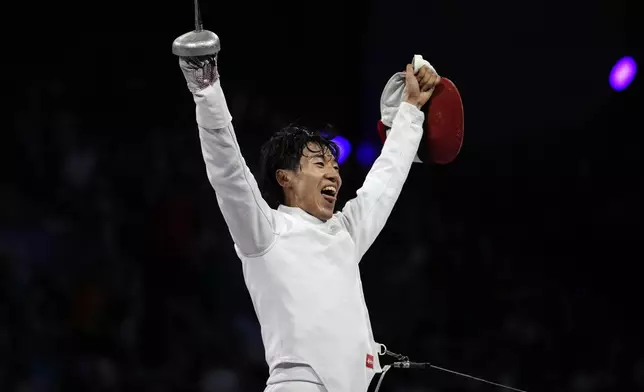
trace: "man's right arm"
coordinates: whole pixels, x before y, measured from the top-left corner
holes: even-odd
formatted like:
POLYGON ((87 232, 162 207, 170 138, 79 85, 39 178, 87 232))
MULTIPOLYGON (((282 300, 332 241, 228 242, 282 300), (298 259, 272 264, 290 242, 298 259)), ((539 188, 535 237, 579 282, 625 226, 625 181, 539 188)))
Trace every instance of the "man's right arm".
POLYGON ((258 256, 269 250, 276 238, 273 212, 262 196, 255 179, 246 164, 239 147, 232 123, 232 119, 218 77, 215 82, 204 88, 192 91, 196 107, 196 117, 203 156, 209 181, 215 192, 220 209, 235 243, 242 254, 249 257, 258 256))

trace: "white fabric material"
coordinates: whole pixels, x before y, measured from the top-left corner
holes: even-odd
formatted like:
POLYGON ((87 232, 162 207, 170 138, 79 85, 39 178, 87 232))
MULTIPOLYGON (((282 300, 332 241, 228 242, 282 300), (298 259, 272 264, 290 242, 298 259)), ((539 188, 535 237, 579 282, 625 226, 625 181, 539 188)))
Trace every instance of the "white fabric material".
POLYGON ((412 104, 402 103, 392 125, 392 129, 379 157, 373 165, 357 195, 328 221, 321 221, 298 208, 281 206, 275 211, 263 200, 255 180, 241 155, 221 86, 218 82, 194 94, 202 150, 208 178, 216 194, 217 201, 235 244, 236 251, 242 262, 243 275, 260 324, 269 373, 280 363, 297 363, 310 365, 329 392, 355 392, 366 391, 375 373, 381 371, 378 356, 381 346, 375 342, 363 293, 358 263, 383 228, 403 187, 422 136, 423 113, 412 104), (373 356, 373 370, 366 365, 367 353, 373 356))
POLYGON ((305 381, 319 384, 323 384, 322 381, 314 370, 309 365, 299 364, 283 363, 276 366, 271 372, 267 381, 267 385, 289 381, 305 381))
MULTIPOLYGON (((405 72, 398 72, 391 77, 387 83, 381 95, 380 105, 381 113, 381 120, 383 124, 389 128, 391 127, 396 116, 401 103, 402 103, 406 93, 405 82, 405 72)), ((412 65, 415 73, 417 73, 422 67, 426 65, 433 71, 435 71, 434 67, 426 60, 423 59, 421 55, 415 55, 412 61, 412 65)), ((416 154, 413 161, 417 163, 423 163, 416 154)), ((390 129, 386 131, 387 138, 389 135, 390 129)))
POLYGON ((264 391, 265 392, 328 392, 326 388, 322 385, 306 382, 292 381, 294 382, 285 382, 277 384, 268 385, 264 391))

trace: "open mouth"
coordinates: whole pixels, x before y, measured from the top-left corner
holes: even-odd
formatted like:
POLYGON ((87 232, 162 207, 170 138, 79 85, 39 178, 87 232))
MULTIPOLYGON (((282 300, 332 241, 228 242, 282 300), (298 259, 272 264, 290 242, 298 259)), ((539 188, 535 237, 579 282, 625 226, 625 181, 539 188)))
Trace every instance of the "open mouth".
POLYGON ((334 187, 330 186, 326 186, 321 190, 321 194, 324 196, 325 200, 332 202, 336 200, 336 197, 337 191, 334 187))

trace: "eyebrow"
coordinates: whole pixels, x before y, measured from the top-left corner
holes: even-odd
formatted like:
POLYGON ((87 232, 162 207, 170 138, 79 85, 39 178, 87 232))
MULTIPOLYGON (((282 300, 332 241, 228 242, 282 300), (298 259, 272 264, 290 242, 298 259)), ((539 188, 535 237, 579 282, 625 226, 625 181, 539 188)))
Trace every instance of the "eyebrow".
POLYGON ((307 157, 312 159, 313 158, 320 158, 324 159, 326 155, 321 152, 309 152, 311 153, 307 155, 307 157))

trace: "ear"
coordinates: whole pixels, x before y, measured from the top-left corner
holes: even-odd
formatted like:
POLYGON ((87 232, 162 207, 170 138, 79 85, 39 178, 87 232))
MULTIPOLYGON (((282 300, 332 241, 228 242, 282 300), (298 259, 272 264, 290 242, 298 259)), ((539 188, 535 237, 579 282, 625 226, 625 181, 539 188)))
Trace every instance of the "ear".
POLYGON ((280 169, 276 171, 276 179, 279 185, 283 188, 288 188, 291 184, 292 179, 291 178, 291 172, 286 170, 280 169))

